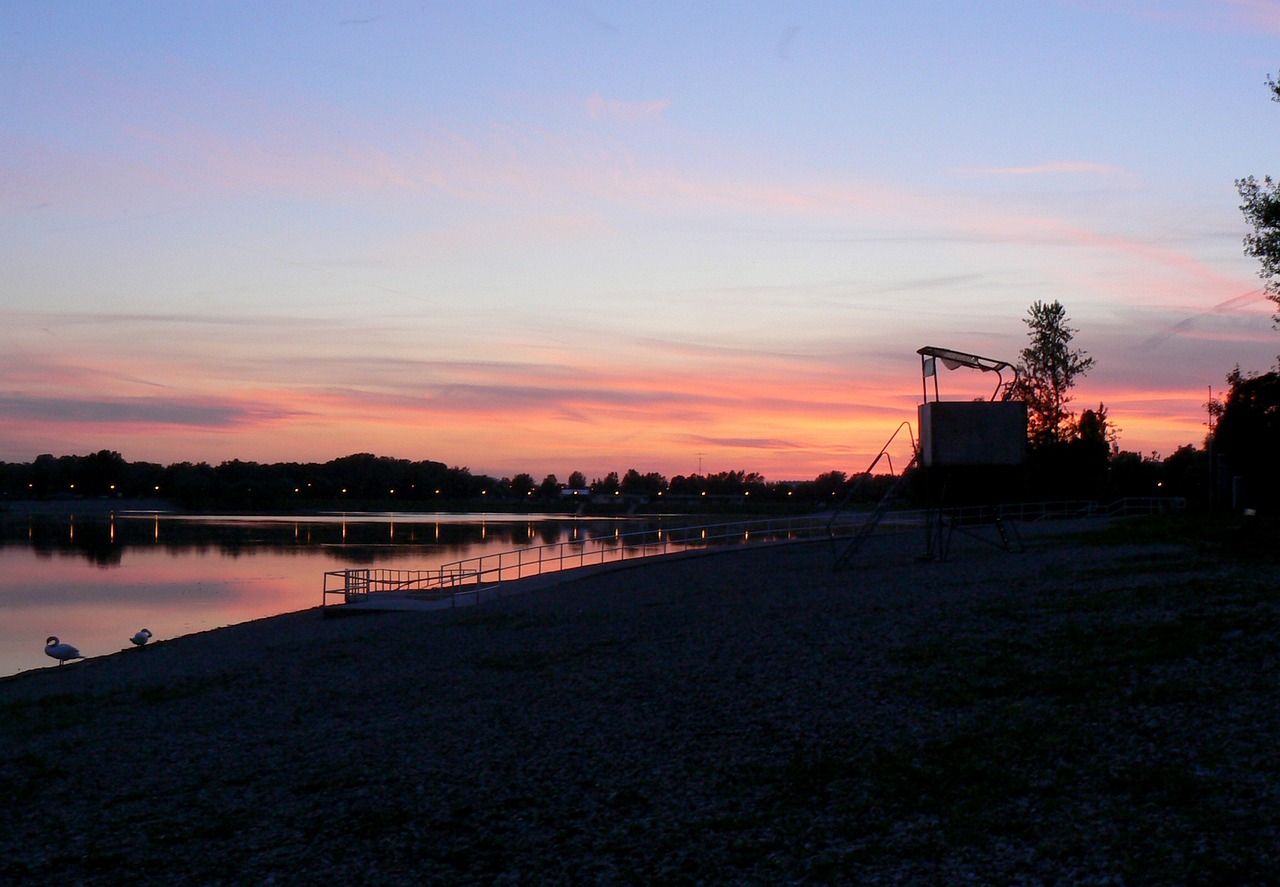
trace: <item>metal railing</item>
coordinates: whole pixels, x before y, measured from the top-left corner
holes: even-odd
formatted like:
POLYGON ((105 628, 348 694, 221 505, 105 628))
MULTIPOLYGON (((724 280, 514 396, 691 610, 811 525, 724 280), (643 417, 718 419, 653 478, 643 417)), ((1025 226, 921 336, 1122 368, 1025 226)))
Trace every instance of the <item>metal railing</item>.
POLYGON ((654 529, 526 547, 464 559, 429 570, 416 571, 364 568, 329 571, 324 574, 324 604, 334 595, 341 595, 347 603, 365 599, 370 592, 394 591, 422 593, 424 597, 443 598, 460 589, 470 589, 546 574, 716 546, 791 541, 828 536, 828 519, 824 514, 742 521, 713 525, 654 529))
MULTIPOLYGON (((459 560, 426 570, 355 568, 325 572, 322 605, 327 605, 331 596, 341 595, 347 603, 366 599, 370 593, 399 591, 437 601, 462 593, 471 594, 500 583, 552 573, 698 549, 743 544, 777 543, 851 536, 863 530, 874 514, 870 508, 864 511, 843 510, 835 521, 829 513, 783 518, 748 520, 711 525, 654 529, 526 547, 459 560)), ((1128 498, 1103 506, 1091 501, 1060 501, 951 508, 943 509, 949 521, 957 525, 987 523, 997 518, 1027 522, 1136 515, 1181 511, 1186 501, 1172 497, 1128 498)), ((938 509, 889 510, 878 517, 876 530, 891 532, 921 527, 938 514, 938 509)))
POLYGON ((327 605, 330 596, 341 595, 346 603, 364 600, 372 592, 391 592, 396 591, 420 593, 429 599, 447 597, 452 589, 479 579, 465 575, 461 570, 443 566, 435 569, 425 570, 405 570, 385 568, 354 568, 325 572, 323 605, 327 605))

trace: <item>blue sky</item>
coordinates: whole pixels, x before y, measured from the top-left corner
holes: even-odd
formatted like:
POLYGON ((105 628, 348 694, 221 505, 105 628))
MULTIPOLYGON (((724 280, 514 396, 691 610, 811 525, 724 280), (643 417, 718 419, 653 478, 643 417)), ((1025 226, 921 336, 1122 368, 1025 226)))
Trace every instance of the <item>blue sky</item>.
POLYGON ((1023 318, 1031 301, 1060 299, 1097 367, 1077 386, 1077 408, 1106 402, 1126 450, 1167 452, 1203 437, 1203 402, 1234 365, 1265 371, 1280 350, 1253 261, 1243 256, 1234 178, 1280 172, 1274 148, 1280 115, 1264 84, 1280 66, 1280 2, 720 4, 486 3, 10 3, 0 7, 0 460, 109 448, 146 461, 324 460, 353 452, 435 459, 495 474, 627 471, 757 470, 775 479, 860 470, 919 399, 918 347, 929 344, 1013 360, 1026 342, 1023 318))

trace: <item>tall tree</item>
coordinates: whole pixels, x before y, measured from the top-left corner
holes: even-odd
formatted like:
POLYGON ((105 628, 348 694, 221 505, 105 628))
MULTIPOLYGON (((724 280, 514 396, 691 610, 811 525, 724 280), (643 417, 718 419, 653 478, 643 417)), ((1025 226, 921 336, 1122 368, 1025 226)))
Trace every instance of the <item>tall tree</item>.
POLYGON ((1077 377, 1083 376, 1096 362, 1082 350, 1070 348, 1075 329, 1069 326, 1065 308, 1056 300, 1048 304, 1038 301, 1031 305, 1024 321, 1027 325, 1030 344, 1021 351, 1017 379, 1012 396, 1026 401, 1028 409, 1028 437, 1033 446, 1050 445, 1064 440, 1071 428, 1072 415, 1067 408, 1077 377))
POLYGON ((1229 387, 1222 412, 1214 432, 1215 452, 1227 459, 1231 477, 1242 477, 1246 497, 1255 505, 1264 502, 1272 505, 1280 499, 1280 469, 1277 465, 1276 454, 1280 449, 1280 367, 1264 374, 1242 374, 1237 367, 1228 376, 1229 387))
MULTIPOLYGON (((1235 184, 1242 201, 1240 208, 1253 231, 1243 239, 1245 255, 1257 258, 1260 262, 1259 276, 1264 280, 1264 288, 1270 300, 1280 306, 1280 183, 1274 182, 1270 176, 1265 176, 1260 183, 1253 175, 1236 180, 1235 184)), ((1280 84, 1268 75, 1267 84, 1272 94, 1272 100, 1280 102, 1280 84)), ((1280 327, 1280 310, 1273 317, 1274 323, 1280 327)))

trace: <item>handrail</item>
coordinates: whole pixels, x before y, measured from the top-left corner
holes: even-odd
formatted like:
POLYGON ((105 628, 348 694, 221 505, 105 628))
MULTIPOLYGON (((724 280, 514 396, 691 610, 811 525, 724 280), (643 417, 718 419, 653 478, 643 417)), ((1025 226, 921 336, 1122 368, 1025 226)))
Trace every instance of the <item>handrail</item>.
MULTIPOLYGON (((341 595, 346 603, 366 599, 369 594, 397 590, 438 600, 516 579, 721 545, 792 542, 849 536, 864 532, 869 523, 896 533, 926 526, 935 509, 888 510, 875 517, 872 512, 849 512, 840 522, 826 514, 740 521, 720 524, 640 531, 591 540, 577 540, 526 547, 454 561, 432 569, 352 568, 325 572, 322 605, 327 605, 331 596, 341 595)), ((945 508, 949 520, 956 525, 979 525, 999 519, 1028 522, 1157 513, 1183 510, 1186 500, 1173 497, 1127 498, 1104 506, 1089 500, 1062 501, 945 508)))
POLYGON ((639 531, 591 540, 574 540, 535 546, 460 560, 447 565, 443 569, 453 569, 475 582, 498 582, 571 568, 603 564, 732 542, 781 541, 817 535, 822 524, 816 515, 731 522, 723 524, 639 531))
POLYGON ((332 595, 342 595, 347 602, 361 599, 371 591, 448 592, 455 589, 475 587, 566 570, 719 545, 816 538, 826 532, 827 523, 824 515, 739 521, 723 524, 639 531, 593 539, 567 541, 526 547, 459 560, 430 570, 413 571, 365 568, 326 571, 323 603, 332 595))

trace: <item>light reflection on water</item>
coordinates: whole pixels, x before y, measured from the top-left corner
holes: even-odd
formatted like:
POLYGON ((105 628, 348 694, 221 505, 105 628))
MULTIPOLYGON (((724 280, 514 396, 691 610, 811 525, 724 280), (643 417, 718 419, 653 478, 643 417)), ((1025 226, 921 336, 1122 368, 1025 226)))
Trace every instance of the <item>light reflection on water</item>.
MULTIPOLYGON (((557 516, 362 514, 299 517, 123 514, 92 517, 0 515, 0 676, 57 663, 42 652, 45 638, 54 634, 90 658, 133 648, 128 639, 143 626, 151 630, 155 641, 320 605, 324 571, 357 566, 390 566, 428 570, 445 563, 525 546, 600 539, 611 543, 623 523, 613 520, 576 521, 557 516)), ((643 528, 641 524, 626 522, 627 530, 643 528)))

